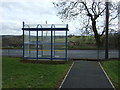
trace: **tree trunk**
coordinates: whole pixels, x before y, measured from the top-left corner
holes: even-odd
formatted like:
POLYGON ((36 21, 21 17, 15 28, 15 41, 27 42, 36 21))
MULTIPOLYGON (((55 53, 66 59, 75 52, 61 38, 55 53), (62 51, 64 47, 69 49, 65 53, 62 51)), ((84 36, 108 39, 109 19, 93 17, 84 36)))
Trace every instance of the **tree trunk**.
POLYGON ((96 44, 99 48, 101 44, 100 35, 98 33, 96 26, 96 21, 94 20, 92 20, 92 28, 94 33, 94 37, 96 42, 96 44))

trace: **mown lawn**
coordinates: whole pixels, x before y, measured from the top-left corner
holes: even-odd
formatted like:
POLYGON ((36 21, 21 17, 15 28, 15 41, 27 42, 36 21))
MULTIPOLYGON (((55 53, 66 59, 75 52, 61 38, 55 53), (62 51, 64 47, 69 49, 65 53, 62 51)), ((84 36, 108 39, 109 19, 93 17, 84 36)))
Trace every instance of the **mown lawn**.
POLYGON ((69 68, 71 64, 59 64, 55 65, 51 64, 37 64, 27 63, 23 63, 19 61, 21 59, 19 58, 7 57, 3 57, 2 60, 2 82, 3 88, 57 88, 60 84, 62 80, 62 79, 69 68))
POLYGON ((120 61, 116 60, 112 60, 108 61, 104 61, 102 62, 101 63, 104 69, 108 75, 112 82, 116 88, 118 90, 120 90, 120 70, 119 72, 120 61))

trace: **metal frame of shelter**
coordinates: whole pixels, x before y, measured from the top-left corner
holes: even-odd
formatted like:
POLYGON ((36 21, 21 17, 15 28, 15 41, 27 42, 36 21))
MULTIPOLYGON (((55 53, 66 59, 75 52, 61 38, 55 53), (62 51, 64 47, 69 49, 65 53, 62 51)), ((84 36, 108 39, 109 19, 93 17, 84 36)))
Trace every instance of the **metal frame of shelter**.
MULTIPOLYGON (((40 59, 45 60, 43 59, 52 60, 68 60, 68 41, 67 34, 68 28, 68 24, 63 24, 64 25, 61 28, 60 25, 62 25, 62 24, 38 24, 34 26, 36 27, 31 27, 30 24, 25 24, 23 21, 23 29, 22 27, 23 33, 23 59, 29 59, 42 60, 40 59), (56 36, 56 32, 64 32, 65 36, 64 34, 64 42, 60 43, 55 42, 58 40, 55 38, 59 36, 56 36), (64 52, 60 52, 65 56, 61 57, 63 56, 58 57, 54 55, 57 55, 55 54, 59 55, 59 51, 63 51, 61 50, 57 50, 55 49, 57 45, 58 48, 61 44, 64 48, 64 52), (49 36, 45 36, 48 38, 45 40, 44 40, 44 32, 49 32, 49 36), (25 34, 26 30, 28 32, 27 39, 28 37, 27 42, 25 41, 26 39, 25 40, 26 36, 25 34), (36 34, 33 36, 31 36, 31 32, 35 32, 36 34), (33 48, 35 49, 32 49, 34 51, 31 51, 31 47, 31 46, 29 45, 35 45, 33 46, 32 47, 33 48), (46 51, 42 48, 48 48, 49 46, 49 50, 46 50, 46 51), (45 41, 49 39, 49 43, 45 42, 45 41), (27 49, 26 50, 26 45, 29 48, 27 49), (45 57, 43 54, 46 53, 46 55, 45 57), (26 56, 26 52, 27 54, 29 56, 26 56), (47 54, 48 52, 49 54, 48 56, 47 54), (29 41, 32 40, 34 41, 29 41), (32 56, 33 54, 33 58, 32 56), (47 27, 44 27, 45 26, 47 27)), ((63 37, 62 35, 61 37, 63 37)))

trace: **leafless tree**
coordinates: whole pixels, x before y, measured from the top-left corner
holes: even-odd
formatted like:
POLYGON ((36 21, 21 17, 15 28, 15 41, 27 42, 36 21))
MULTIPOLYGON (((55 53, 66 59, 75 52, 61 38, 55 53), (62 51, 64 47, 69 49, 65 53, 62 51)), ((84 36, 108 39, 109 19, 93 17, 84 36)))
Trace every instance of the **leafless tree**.
MULTIPOLYGON (((87 20, 88 21, 84 20, 86 22, 83 22, 83 27, 80 28, 83 28, 79 30, 81 30, 85 29, 88 33, 91 29, 92 31, 94 34, 94 35, 96 42, 97 45, 101 45, 101 39, 100 39, 103 34, 104 34, 105 30, 105 26, 106 25, 102 26, 103 27, 102 30, 101 29, 101 28, 97 23, 99 22, 99 18, 100 18, 105 15, 105 2, 98 0, 99 1, 91 0, 84 1, 80 0, 58 0, 58 2, 53 2, 54 6, 58 9, 58 16, 62 17, 60 18, 64 20, 69 20, 82 19, 81 16, 83 15, 88 17, 85 17, 84 19, 86 18, 87 20), (102 31, 103 32, 100 32, 99 31, 100 28, 100 31, 102 31)), ((110 16, 109 23, 110 25, 111 23, 114 19, 118 17, 117 10, 118 7, 116 3, 109 3, 110 16)), ((104 24, 104 20, 103 18, 103 22, 104 24)))

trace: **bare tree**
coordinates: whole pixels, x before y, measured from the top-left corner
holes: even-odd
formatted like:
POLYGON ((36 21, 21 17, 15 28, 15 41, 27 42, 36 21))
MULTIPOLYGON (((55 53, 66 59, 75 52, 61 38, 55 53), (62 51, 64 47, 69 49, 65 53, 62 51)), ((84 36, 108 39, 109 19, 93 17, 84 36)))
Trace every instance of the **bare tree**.
MULTIPOLYGON (((99 32, 99 28, 102 28, 98 26, 97 22, 99 22, 98 19, 102 17, 102 15, 103 17, 105 13, 104 13, 106 8, 105 7, 105 2, 99 1, 90 0, 90 1, 87 0, 87 2, 80 0, 60 0, 57 2, 52 3, 54 4, 54 5, 58 10, 58 15, 62 18, 60 19, 67 20, 74 20, 80 18, 80 16, 84 15, 89 16, 85 18, 87 18, 87 22, 85 21, 83 26, 82 29, 85 28, 86 32, 87 31, 92 29, 93 34, 94 32, 95 41, 96 39, 96 43, 99 47, 101 44, 101 39, 100 39, 102 35, 103 35, 105 31, 105 27, 103 26, 102 25, 103 29, 101 31, 103 32, 99 32)), ((110 18, 109 23, 117 17, 118 17, 117 10, 118 6, 117 8, 117 4, 113 3, 110 3, 109 6, 110 14, 110 18)))

